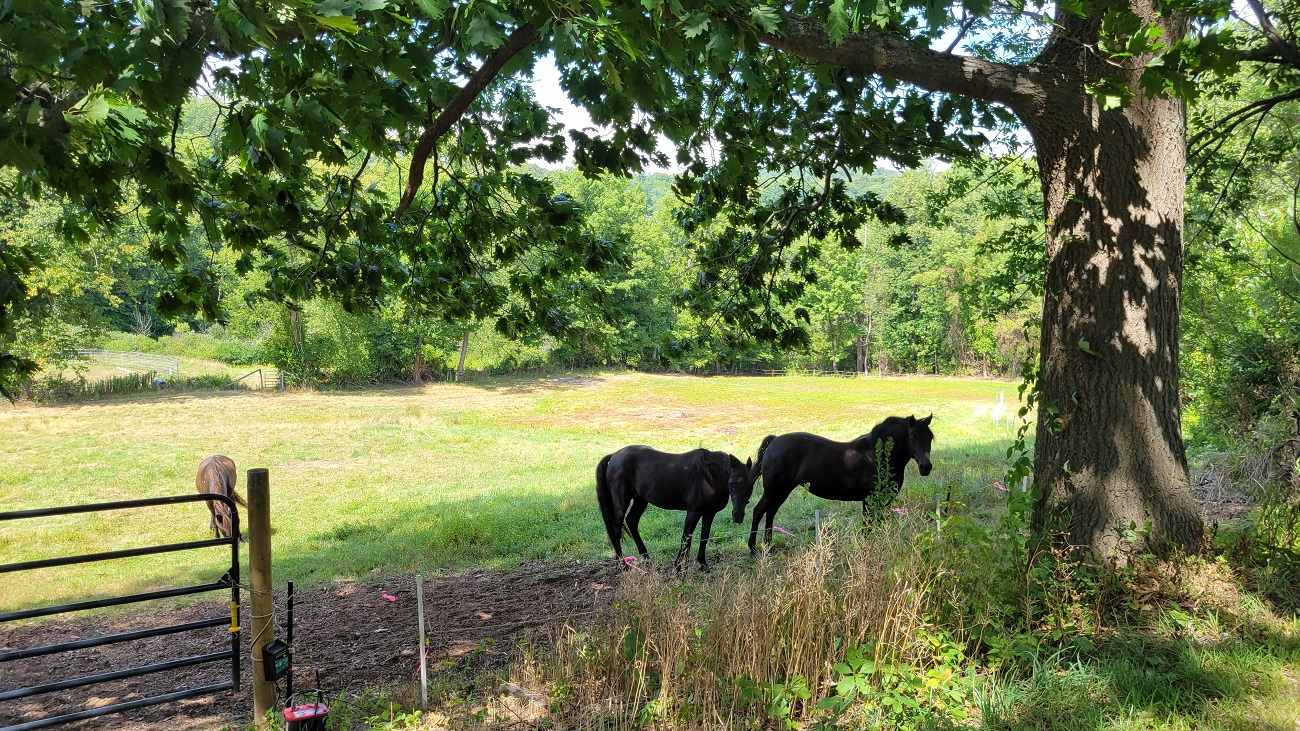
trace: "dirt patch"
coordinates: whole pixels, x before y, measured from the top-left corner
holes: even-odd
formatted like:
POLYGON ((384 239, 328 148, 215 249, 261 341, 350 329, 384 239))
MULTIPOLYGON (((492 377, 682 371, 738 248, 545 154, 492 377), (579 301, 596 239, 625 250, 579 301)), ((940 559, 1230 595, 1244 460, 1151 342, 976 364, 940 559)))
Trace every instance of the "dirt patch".
POLYGON ((546 383, 555 385, 578 386, 591 386, 604 384, 608 381, 604 378, 594 377, 568 376, 563 376, 559 377, 552 377, 544 379, 546 383))
MULTIPOLYGON (((502 662, 512 649, 514 639, 528 629, 564 621, 583 626, 604 603, 616 578, 607 565, 574 561, 530 563, 511 573, 484 571, 426 577, 424 587, 430 670, 436 683, 439 673, 449 672, 447 659, 459 658, 481 647, 487 661, 502 662)), ((295 650, 296 688, 317 685, 332 695, 412 681, 418 677, 418 641, 415 584, 412 575, 349 582, 298 592, 295 598, 295 650)), ((220 627, 0 664, 0 689, 13 689, 227 649, 230 641, 220 627)), ((250 606, 246 596, 242 611, 241 692, 201 697, 64 726, 69 729, 124 728, 155 730, 241 728, 251 720, 250 606)), ((1 726, 227 680, 228 665, 208 664, 0 703, 1 726)), ((160 606, 128 614, 0 627, 0 652, 193 621, 229 613, 225 601, 215 598, 186 607, 160 606)), ((279 590, 275 596, 278 636, 283 637, 285 595, 279 590)))
POLYGON ((1253 500, 1239 489, 1236 483, 1225 475, 1221 470, 1212 468, 1195 471, 1191 476, 1191 488, 1194 498, 1201 507, 1207 526, 1221 523, 1244 522, 1255 504, 1253 500))

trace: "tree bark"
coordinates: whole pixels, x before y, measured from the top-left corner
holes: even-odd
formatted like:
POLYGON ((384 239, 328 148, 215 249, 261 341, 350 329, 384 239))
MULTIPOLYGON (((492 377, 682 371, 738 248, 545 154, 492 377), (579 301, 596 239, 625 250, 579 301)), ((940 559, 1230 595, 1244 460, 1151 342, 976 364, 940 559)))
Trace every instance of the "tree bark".
POLYGON ((422 338, 416 337, 413 367, 413 380, 416 385, 422 384, 423 361, 422 350, 422 338))
POLYGON ((455 379, 457 383, 461 382, 464 374, 465 363, 467 355, 469 331, 467 328, 463 333, 458 364, 455 379))
MULTIPOLYGON (((1101 556, 1124 556, 1128 530, 1138 530, 1139 543, 1160 550, 1173 546, 1192 552, 1200 547, 1204 525, 1191 495, 1180 418, 1178 353, 1186 173, 1185 110, 1182 101, 1149 97, 1139 92, 1126 108, 1104 111, 1086 90, 1088 61, 1079 42, 1095 37, 1086 20, 1072 18, 1062 25, 1060 43, 1049 43, 1041 58, 1066 71, 1071 82, 1050 87, 1044 111, 1022 117, 1035 142, 1046 209, 1048 264, 1041 337, 1038 423, 1035 448, 1035 481, 1043 496, 1034 507, 1033 526, 1042 531, 1054 504, 1064 510, 1070 542, 1101 556), (1139 538, 1150 523, 1148 541, 1139 538)), ((1177 38, 1187 31, 1184 23, 1170 19, 1166 37, 1177 38)), ((1131 88, 1136 89, 1144 60, 1129 71, 1131 88)))
POLYGON ((289 313, 292 338, 298 353, 302 369, 300 385, 304 389, 309 388, 310 380, 310 368, 303 341, 299 310, 296 302, 290 304, 289 313))

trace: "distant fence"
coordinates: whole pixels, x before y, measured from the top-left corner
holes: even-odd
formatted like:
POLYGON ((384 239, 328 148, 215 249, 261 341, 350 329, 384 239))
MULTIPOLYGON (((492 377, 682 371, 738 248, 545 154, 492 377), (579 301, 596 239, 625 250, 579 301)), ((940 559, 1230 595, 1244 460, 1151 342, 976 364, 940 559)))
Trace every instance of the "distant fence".
POLYGON ((223 388, 232 388, 242 383, 250 387, 255 383, 261 391, 270 388, 281 390, 285 388, 285 376, 283 371, 275 368, 259 368, 231 381, 223 388))
POLYGON ((752 371, 755 375, 774 376, 822 376, 851 378, 864 377, 870 374, 855 371, 810 369, 785 369, 757 368, 752 371))
POLYGON ((75 352, 80 359, 98 361, 106 364, 137 371, 152 371, 169 374, 173 377, 179 377, 179 358, 172 356, 157 354, 134 352, 115 351, 100 349, 76 349, 75 352))

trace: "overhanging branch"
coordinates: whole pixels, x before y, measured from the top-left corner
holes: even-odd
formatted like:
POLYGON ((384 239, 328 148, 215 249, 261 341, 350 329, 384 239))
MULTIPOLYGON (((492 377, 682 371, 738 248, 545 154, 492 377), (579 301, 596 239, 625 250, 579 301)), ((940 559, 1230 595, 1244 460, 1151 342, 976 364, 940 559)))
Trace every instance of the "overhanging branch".
POLYGON ((407 184, 393 218, 400 218, 409 207, 423 182, 425 168, 429 157, 435 150, 438 142, 465 113, 476 99, 496 77, 507 62, 538 39, 536 28, 529 22, 518 27, 501 46, 494 50, 454 98, 423 131, 412 154, 407 184))
POLYGON ((983 60, 932 50, 869 28, 845 36, 839 45, 832 43, 823 23, 800 14, 785 15, 777 33, 762 33, 759 39, 772 47, 814 61, 830 64, 861 73, 886 75, 931 91, 949 93, 1001 103, 1022 114, 1035 114, 1042 106, 1045 94, 1033 68, 983 60))

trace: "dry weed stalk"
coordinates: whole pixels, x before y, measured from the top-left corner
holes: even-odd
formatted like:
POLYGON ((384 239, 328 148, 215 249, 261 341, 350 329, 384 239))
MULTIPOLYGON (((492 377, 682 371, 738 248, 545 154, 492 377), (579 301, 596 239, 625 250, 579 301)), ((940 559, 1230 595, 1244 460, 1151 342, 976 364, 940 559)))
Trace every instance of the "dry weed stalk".
POLYGON ((729 728, 762 712, 746 705, 737 682, 778 683, 802 676, 813 695, 797 711, 807 711, 834 689, 833 664, 843 660, 848 645, 874 644, 876 665, 921 659, 917 638, 942 577, 934 552, 922 551, 923 521, 887 521, 864 532, 857 526, 822 525, 820 534, 801 547, 727 565, 712 575, 686 578, 659 572, 625 575, 610 614, 591 635, 567 633, 543 662, 534 655, 528 671, 532 683, 565 688, 558 725, 588 728, 644 724, 669 727, 729 728))

